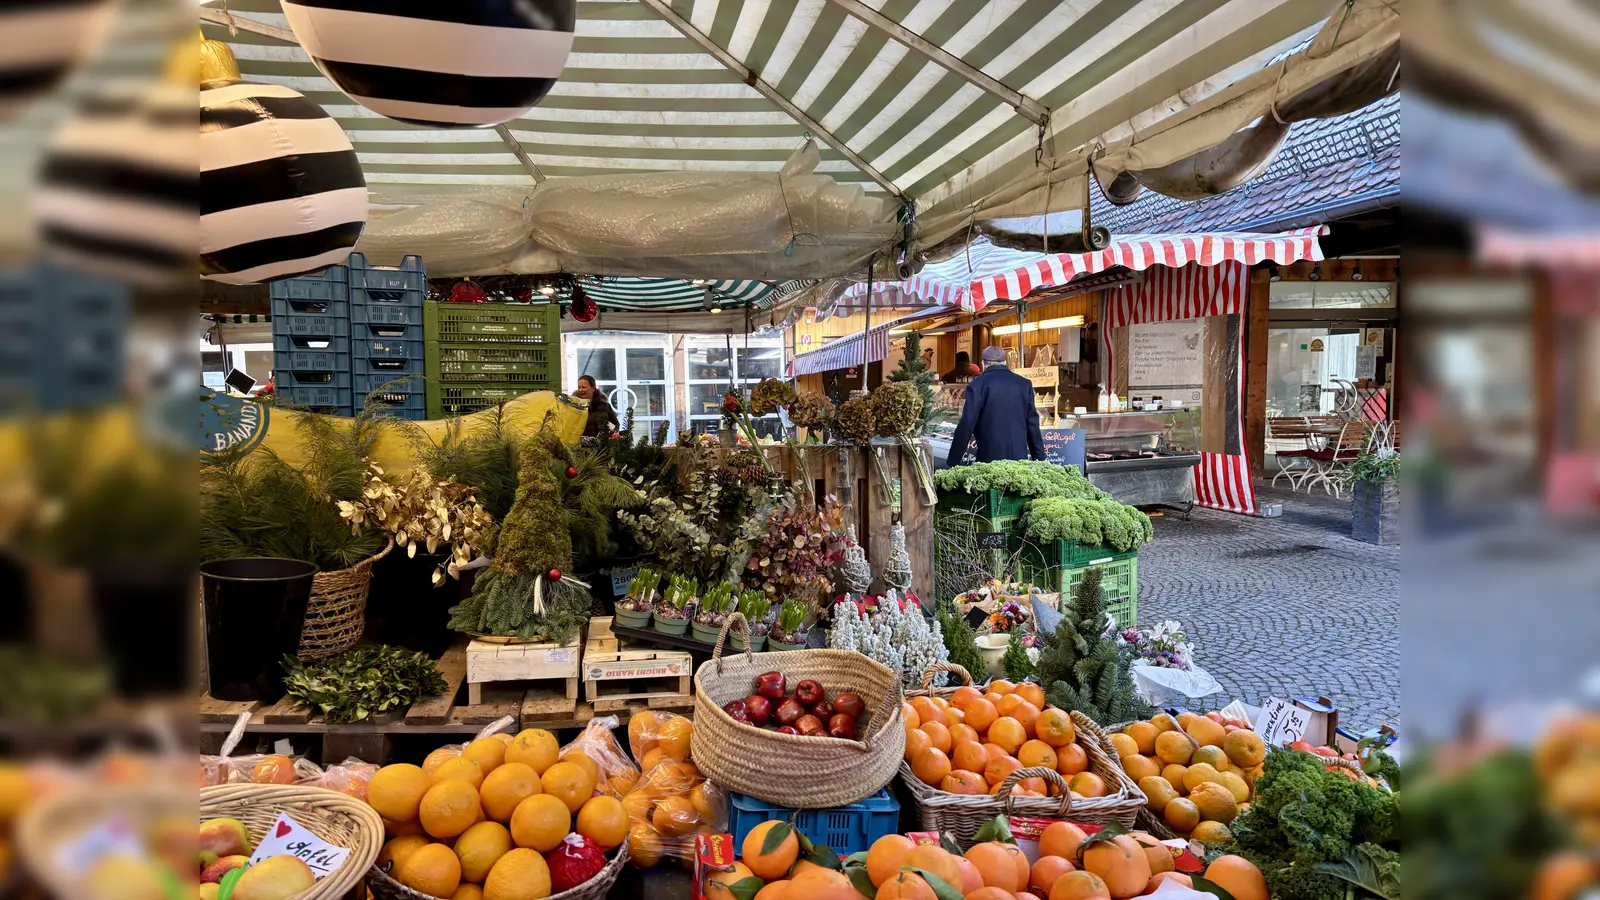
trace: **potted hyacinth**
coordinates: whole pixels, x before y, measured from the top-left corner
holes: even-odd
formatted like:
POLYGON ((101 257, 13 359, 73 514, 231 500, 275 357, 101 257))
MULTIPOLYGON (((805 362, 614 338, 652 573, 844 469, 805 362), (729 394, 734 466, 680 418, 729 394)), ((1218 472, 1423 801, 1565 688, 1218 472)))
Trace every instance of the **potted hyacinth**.
POLYGON ((690 619, 688 605, 695 597, 698 591, 698 584, 692 577, 673 574, 660 602, 655 606, 652 627, 663 634, 682 635, 687 631, 690 619))
POLYGON ((661 579, 660 574, 651 568, 645 567, 640 569, 630 582, 626 596, 616 600, 614 614, 617 624, 633 628, 643 628, 649 625, 657 598, 661 579))
MULTIPOLYGON (((765 647, 772 624, 770 620, 773 601, 763 591, 756 589, 746 589, 739 594, 738 603, 739 611, 745 618, 749 636, 748 643, 751 650, 760 651, 765 647)), ((732 631, 729 636, 730 643, 734 649, 744 649, 746 645, 745 633, 732 631)))
POLYGON ((780 651, 806 649, 809 631, 807 621, 810 612, 808 604, 803 601, 791 598, 784 601, 781 607, 775 624, 770 631, 768 641, 771 649, 780 651))
POLYGON ((732 585, 724 580, 706 587, 700 595, 698 608, 692 623, 692 631, 695 639, 708 643, 714 643, 727 617, 737 608, 732 585))

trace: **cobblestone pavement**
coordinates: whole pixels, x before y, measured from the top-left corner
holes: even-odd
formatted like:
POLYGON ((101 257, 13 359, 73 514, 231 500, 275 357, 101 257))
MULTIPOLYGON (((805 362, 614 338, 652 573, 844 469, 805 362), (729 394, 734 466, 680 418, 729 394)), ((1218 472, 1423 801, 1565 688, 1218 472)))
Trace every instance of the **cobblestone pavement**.
POLYGON ((1351 539, 1349 500, 1258 487, 1258 502, 1282 502, 1285 514, 1277 519, 1251 517, 1195 507, 1191 522, 1172 515, 1155 519, 1155 539, 1140 550, 1138 565, 1140 625, 1167 619, 1180 620, 1195 644, 1200 664, 1224 686, 1220 702, 1235 698, 1257 704, 1269 697, 1328 696, 1341 707, 1341 723, 1361 729, 1394 718, 1400 713, 1400 548, 1371 545, 1351 539))

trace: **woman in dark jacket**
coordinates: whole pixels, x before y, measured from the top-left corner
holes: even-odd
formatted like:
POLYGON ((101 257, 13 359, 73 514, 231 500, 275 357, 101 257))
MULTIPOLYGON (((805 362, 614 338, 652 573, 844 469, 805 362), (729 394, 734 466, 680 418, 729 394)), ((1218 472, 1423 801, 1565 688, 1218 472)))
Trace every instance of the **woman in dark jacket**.
POLYGON ((618 427, 619 421, 616 412, 603 393, 598 388, 595 379, 587 374, 579 377, 575 393, 578 398, 586 400, 589 404, 587 421, 582 436, 587 437, 607 436, 618 427))

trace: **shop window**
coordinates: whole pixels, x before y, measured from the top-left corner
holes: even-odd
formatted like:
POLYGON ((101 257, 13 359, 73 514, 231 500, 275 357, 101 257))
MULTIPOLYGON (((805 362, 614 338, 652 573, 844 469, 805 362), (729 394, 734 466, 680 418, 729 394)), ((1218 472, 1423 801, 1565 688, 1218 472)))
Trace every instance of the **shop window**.
POLYGON ((1381 282, 1334 282, 1285 281, 1271 283, 1270 309, 1340 309, 1393 308, 1395 304, 1393 284, 1381 282))

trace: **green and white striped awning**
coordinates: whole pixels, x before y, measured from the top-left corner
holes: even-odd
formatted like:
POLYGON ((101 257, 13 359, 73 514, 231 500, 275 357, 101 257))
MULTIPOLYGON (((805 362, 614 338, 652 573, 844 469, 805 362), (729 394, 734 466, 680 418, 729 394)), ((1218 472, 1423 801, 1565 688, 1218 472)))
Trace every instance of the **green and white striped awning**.
POLYGON ((776 301, 811 284, 803 281, 775 283, 751 280, 713 280, 700 283, 682 279, 630 277, 586 278, 581 280, 582 289, 601 309, 634 312, 691 312, 708 311, 711 306, 727 309, 745 308, 768 309, 776 301))

